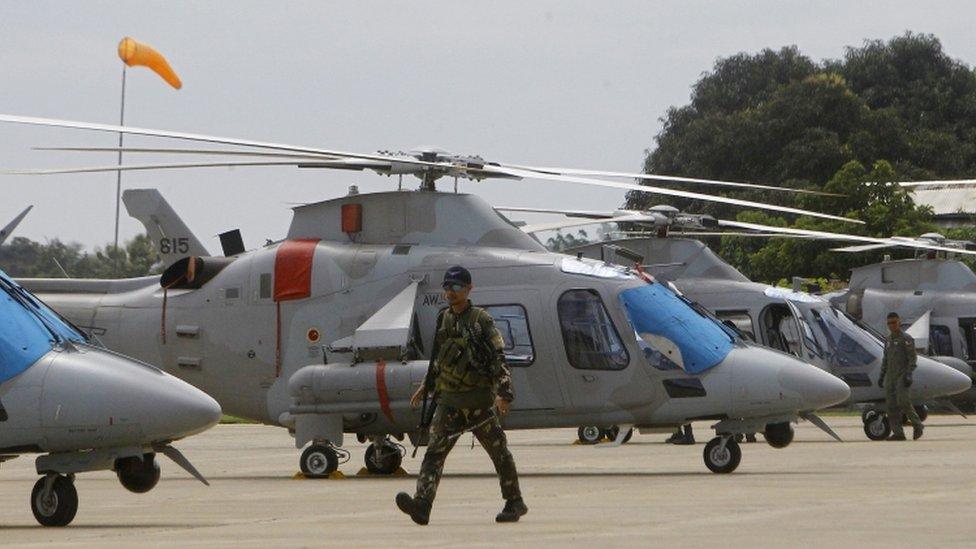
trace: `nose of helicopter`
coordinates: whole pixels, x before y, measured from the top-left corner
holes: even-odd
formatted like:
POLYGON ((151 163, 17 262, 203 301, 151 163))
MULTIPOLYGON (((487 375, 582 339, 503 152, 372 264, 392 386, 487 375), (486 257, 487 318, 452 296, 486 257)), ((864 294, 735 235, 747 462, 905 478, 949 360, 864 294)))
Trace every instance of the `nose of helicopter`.
POLYGON ((51 426, 87 425, 106 429, 106 437, 120 443, 147 445, 175 440, 202 432, 216 424, 221 418, 221 408, 214 399, 192 386, 155 368, 115 354, 95 349, 88 349, 82 352, 65 353, 54 362, 55 371, 48 375, 44 385, 44 407, 48 410, 51 426))
POLYGON ((732 407, 736 416, 744 417, 815 410, 841 403, 850 397, 850 388, 842 380, 814 366, 789 355, 757 346, 734 349, 726 360, 732 363, 732 407))
POLYGON ((918 356, 917 366, 914 372, 911 392, 917 398, 935 398, 960 393, 969 389, 972 385, 971 377, 947 365, 927 357, 918 356))

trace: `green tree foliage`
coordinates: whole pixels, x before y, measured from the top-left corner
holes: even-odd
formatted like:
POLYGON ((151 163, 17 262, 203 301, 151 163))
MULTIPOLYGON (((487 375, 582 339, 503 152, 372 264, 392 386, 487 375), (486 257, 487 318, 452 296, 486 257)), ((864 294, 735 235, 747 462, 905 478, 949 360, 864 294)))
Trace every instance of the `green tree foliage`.
POLYGON ((575 235, 570 233, 564 234, 560 231, 557 231, 554 236, 547 239, 546 244, 547 248, 554 251, 561 251, 566 249, 584 245, 590 242, 588 234, 584 229, 579 229, 575 235))
POLYGON ((64 277, 66 271, 69 276, 79 278, 123 278, 143 276, 159 272, 155 267, 160 261, 149 237, 144 234, 135 237, 118 248, 108 245, 103 248, 97 248, 91 253, 84 251, 79 243, 66 244, 57 239, 44 244, 22 237, 15 237, 0 249, 0 268, 13 277, 64 277))
MULTIPOLYGON (((784 218, 701 201, 668 199, 643 193, 630 193, 627 208, 647 208, 665 200, 682 209, 724 218, 879 236, 915 236, 932 229, 930 209, 916 207, 909 193, 889 182, 898 180, 972 177, 976 172, 976 76, 969 67, 947 56, 935 36, 907 33, 888 41, 869 41, 859 48, 848 48, 843 59, 817 63, 800 53, 796 46, 723 58, 693 86, 690 104, 668 110, 654 148, 645 158, 645 172, 731 180, 844 193, 845 199, 752 191, 735 193, 736 197, 813 209, 865 221, 863 226, 799 218, 784 218)), ((770 282, 795 275, 810 277, 845 277, 849 268, 879 258, 882 253, 854 255, 827 252, 840 244, 802 240, 724 238, 718 251, 751 278, 770 282)), ((715 187, 690 187, 694 190, 715 193, 715 187)))

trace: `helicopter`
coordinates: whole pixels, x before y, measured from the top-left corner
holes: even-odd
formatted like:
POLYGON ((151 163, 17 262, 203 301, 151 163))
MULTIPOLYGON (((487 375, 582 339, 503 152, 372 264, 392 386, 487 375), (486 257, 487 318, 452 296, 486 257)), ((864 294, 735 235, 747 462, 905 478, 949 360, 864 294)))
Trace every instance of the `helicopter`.
MULTIPOLYGON (((884 392, 877 384, 880 375, 883 341, 877 332, 833 306, 827 299, 795 289, 780 288, 753 282, 713 252, 699 238, 732 234, 716 230, 721 228, 748 229, 745 235, 760 237, 781 237, 851 240, 859 236, 793 229, 715 219, 711 216, 688 214, 669 206, 658 206, 645 211, 598 212, 525 208, 497 208, 502 212, 527 212, 569 215, 568 221, 522 226, 528 233, 602 222, 623 220, 651 227, 651 231, 625 234, 623 238, 614 238, 569 248, 565 252, 602 260, 635 262, 657 279, 671 282, 690 299, 701 304, 750 340, 801 358, 844 380, 851 388, 851 399, 845 404, 861 408, 865 435, 872 440, 885 440, 891 433, 884 409, 884 392)), ((920 355, 910 396, 922 415, 927 415, 926 403, 972 389, 971 369, 965 365, 958 369, 920 355)), ((938 403, 953 410, 951 403, 938 403)))
MULTIPOLYGON (((286 239, 246 252, 235 238, 226 239, 223 257, 187 255, 170 264, 161 276, 112 281, 98 285, 86 280, 54 279, 22 280, 66 316, 113 347, 153 361, 215 397, 228 413, 290 429, 302 454, 298 463, 306 477, 329 476, 348 455, 342 448, 345 432, 368 444, 365 465, 370 471, 388 474, 398 469, 405 451, 397 442, 408 436, 419 444, 418 414, 408 400, 425 375, 436 315, 446 305, 437 282, 446 268, 462 263, 474 276, 473 300, 492 314, 503 333, 517 395, 504 426, 519 429, 575 426, 591 422, 667 430, 691 420, 713 420, 716 433, 702 454, 707 467, 716 474, 733 472, 742 460, 735 433, 761 431, 784 447, 792 440, 792 421, 801 416, 820 423, 812 411, 847 400, 850 390, 844 382, 799 359, 755 345, 678 297, 668 286, 626 268, 550 252, 474 195, 436 191, 437 178, 531 178, 686 196, 802 214, 807 211, 723 197, 554 173, 554 169, 508 165, 426 149, 413 153, 363 154, 184 133, 1 115, 0 121, 149 135, 262 149, 242 151, 191 150, 196 154, 265 155, 266 159, 242 162, 205 162, 33 171, 41 173, 263 164, 374 171, 389 175, 413 174, 422 181, 419 190, 359 194, 354 185, 347 196, 296 207, 286 239), (678 369, 663 371, 647 359, 677 363, 678 369)), ((148 209, 147 231, 154 223, 171 243, 189 250, 194 239, 164 222, 171 217, 148 209)), ((145 152, 191 154, 190 149, 141 149, 145 152)))
MULTIPOLYGON (((970 367, 976 366, 976 276, 969 267, 954 256, 976 254, 976 243, 948 239, 938 233, 927 233, 915 238, 900 237, 887 244, 868 244, 833 248, 835 252, 856 253, 877 249, 909 247, 917 251, 915 258, 892 260, 887 256, 882 262, 852 269, 849 288, 824 296, 836 306, 876 330, 884 330, 885 315, 893 311, 899 314, 909 334, 915 338, 917 347, 924 350, 939 360, 961 369, 963 361, 970 367), (937 246, 934 251, 923 246, 937 246)), ((976 390, 971 390, 953 399, 967 410, 976 410, 976 390)))
POLYGON ((222 413, 216 401, 196 388, 152 366, 100 347, 0 270, 0 464, 23 454, 42 454, 36 458, 36 470, 41 476, 31 492, 30 502, 34 517, 42 526, 66 526, 74 519, 79 503, 74 481, 76 473, 112 469, 125 489, 142 494, 154 488, 161 476, 156 454, 160 452, 206 484, 204 478, 171 442, 202 432, 218 422, 222 413))

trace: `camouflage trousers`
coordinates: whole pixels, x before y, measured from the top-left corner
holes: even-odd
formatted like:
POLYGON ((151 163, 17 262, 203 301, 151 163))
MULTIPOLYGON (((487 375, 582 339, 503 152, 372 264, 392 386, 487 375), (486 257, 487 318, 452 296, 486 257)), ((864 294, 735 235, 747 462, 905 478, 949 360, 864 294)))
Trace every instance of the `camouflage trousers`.
POLYGON ((438 405, 432 420, 430 437, 417 482, 416 497, 433 503, 446 459, 463 430, 473 428, 472 432, 493 462, 499 481, 503 498, 507 500, 521 497, 514 459, 507 446, 507 439, 498 419, 493 413, 492 408, 457 408, 450 406, 438 405))
POLYGON ((904 436, 904 431, 902 423, 903 414, 907 417, 913 426, 920 426, 922 422, 911 403, 909 395, 910 388, 904 386, 903 375, 890 375, 886 376, 884 387, 888 421, 894 435, 904 436))

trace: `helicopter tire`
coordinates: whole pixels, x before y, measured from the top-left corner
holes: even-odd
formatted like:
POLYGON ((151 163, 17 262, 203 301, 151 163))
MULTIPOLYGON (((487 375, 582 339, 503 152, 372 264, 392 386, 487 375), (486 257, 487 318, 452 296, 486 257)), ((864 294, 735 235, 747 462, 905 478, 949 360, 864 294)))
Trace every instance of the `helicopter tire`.
POLYGON ((583 444, 590 445, 597 444, 605 435, 604 430, 596 426, 582 426, 578 428, 578 439, 583 444))
POLYGON ((923 404, 924 405, 919 405, 914 407, 917 414, 918 414, 919 418, 922 422, 926 421, 929 415, 929 411, 928 406, 923 404))
POLYGON ((741 450, 738 444, 734 439, 730 438, 726 441, 725 448, 721 449, 722 437, 719 436, 712 439, 706 444, 703 454, 705 464, 708 469, 714 473, 719 474, 727 474, 733 472, 739 466, 741 459, 741 450))
POLYGON ((788 446, 793 441, 795 432, 791 423, 787 422, 781 422, 783 423, 767 424, 764 432, 764 436, 768 444, 774 448, 782 449, 788 446))
POLYGON ((300 459, 300 467, 303 474, 309 478, 326 478, 338 469, 338 454, 331 446, 318 444, 313 444, 304 450, 300 459))
MULTIPOLYGON (((620 427, 616 425, 607 428, 605 434, 607 439, 611 442, 615 441, 620 431, 620 427)), ((621 443, 624 444, 630 441, 634 433, 634 429, 630 428, 627 432, 623 438, 621 443)))
POLYGON ((864 431, 867 437, 871 440, 878 441, 885 440, 891 435, 891 428, 885 415, 881 413, 874 412, 864 424, 864 431))
POLYGON ((59 474, 53 483, 50 493, 46 498, 43 493, 47 477, 42 477, 35 483, 31 495, 31 508, 36 521, 43 526, 52 527, 64 527, 71 523, 76 514, 78 506, 78 495, 73 483, 72 477, 59 474))
POLYGON ((366 449, 364 461, 367 469, 370 473, 378 475, 391 475, 399 469, 402 463, 403 455, 398 445, 386 443, 379 447, 371 443, 366 449))
POLYGON ((161 472, 154 453, 147 453, 141 457, 129 457, 117 460, 115 466, 116 475, 123 487, 134 493, 147 493, 159 483, 161 472))

